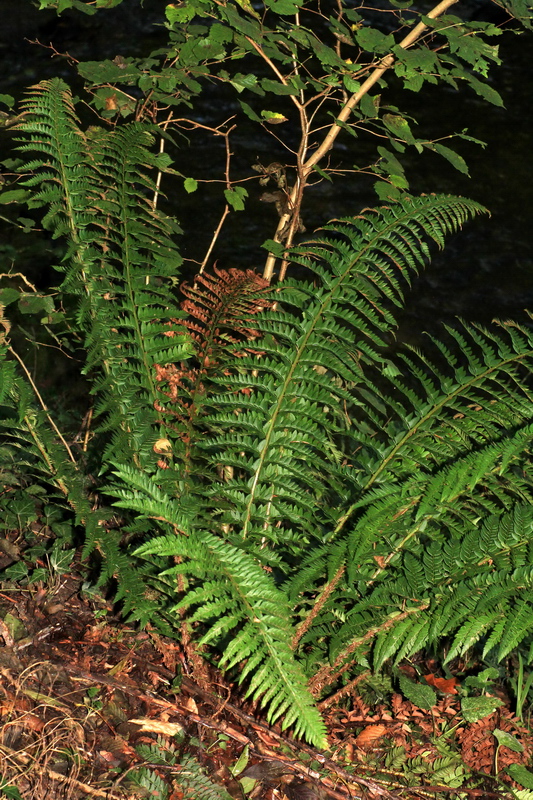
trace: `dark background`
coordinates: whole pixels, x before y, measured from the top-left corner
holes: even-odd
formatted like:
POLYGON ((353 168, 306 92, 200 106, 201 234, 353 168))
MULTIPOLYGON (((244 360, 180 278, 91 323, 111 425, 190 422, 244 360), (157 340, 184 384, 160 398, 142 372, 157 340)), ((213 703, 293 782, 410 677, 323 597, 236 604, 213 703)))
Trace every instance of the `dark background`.
MULTIPOLYGON (((420 95, 402 91, 395 99, 393 90, 383 95, 384 101, 394 103, 420 121, 415 133, 428 138, 466 129, 469 134, 488 143, 485 149, 463 141, 445 142, 459 151, 470 165, 470 178, 459 173, 440 157, 430 153, 420 156, 410 147, 403 159, 413 192, 447 192, 471 197, 489 207, 492 217, 476 220, 449 241, 444 253, 437 253, 429 270, 415 282, 411 301, 401 320, 401 339, 416 342, 421 330, 434 331, 441 322, 452 322, 456 316, 486 322, 495 317, 527 319, 523 309, 533 308, 532 246, 533 242, 533 174, 531 163, 533 100, 533 35, 527 32, 517 36, 509 33, 492 42, 499 44, 503 65, 492 70, 492 85, 501 93, 506 108, 492 107, 465 87, 459 93, 445 87, 427 87, 420 95)), ((162 21, 166 2, 139 3, 129 0, 114 9, 100 11, 92 17, 68 11, 58 18, 53 11, 40 12, 26 0, 1 0, 2 26, 0 46, 1 69, 0 92, 20 98, 24 88, 44 78, 60 75, 76 89, 77 75, 65 59, 51 56, 50 50, 29 41, 52 42, 59 52, 68 52, 80 61, 145 54, 166 40, 166 31, 155 24, 162 21)), ((231 215, 216 253, 219 266, 262 268, 265 252, 259 248, 262 241, 274 233, 275 210, 260 202, 257 184, 247 183, 251 198, 245 211, 231 215)), ((366 206, 377 204, 371 179, 358 176, 323 183, 309 191, 303 217, 309 232, 333 217, 357 213, 366 206)), ((185 258, 201 259, 224 201, 204 189, 188 196, 176 184, 165 187, 170 192, 166 208, 176 215, 184 228, 182 247, 185 258)), ((26 239, 7 231, 2 246, 4 270, 28 260, 38 284, 50 280, 47 261, 52 264, 56 255, 52 242, 47 257, 26 239)), ((173 153, 177 168, 196 178, 209 162, 221 158, 221 144, 202 136, 190 139, 193 147, 173 153)), ((264 143, 250 126, 234 139, 236 177, 253 173, 250 166, 257 158, 268 163, 276 158, 276 153, 265 153, 264 143)), ((339 164, 366 163, 358 140, 346 139, 335 155, 339 164)), ((232 112, 231 100, 221 95, 214 99, 207 93, 204 99, 206 117, 223 119, 225 112, 232 112)), ((2 151, 8 155, 12 144, 9 133, 2 133, 2 151)))

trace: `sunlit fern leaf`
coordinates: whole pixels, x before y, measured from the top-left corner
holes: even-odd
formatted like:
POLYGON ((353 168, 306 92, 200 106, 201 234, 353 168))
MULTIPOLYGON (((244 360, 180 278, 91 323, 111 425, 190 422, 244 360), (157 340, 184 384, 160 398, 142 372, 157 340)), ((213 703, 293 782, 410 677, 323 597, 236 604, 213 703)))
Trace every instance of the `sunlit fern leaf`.
MULTIPOLYGON (((241 680, 248 679, 248 692, 256 699, 261 697, 268 710, 268 718, 273 721, 282 717, 283 727, 293 726, 296 733, 323 747, 325 743, 325 727, 306 687, 306 679, 290 648, 292 633, 289 622, 290 612, 286 597, 273 583, 251 555, 206 531, 190 529, 181 534, 176 533, 155 538, 138 548, 135 555, 173 557, 181 562, 162 573, 167 575, 185 574, 193 585, 176 608, 193 608, 192 621, 201 622, 207 629, 203 641, 209 642, 231 633, 231 640, 226 646, 221 665, 229 669, 239 663, 241 680)), ((165 512, 157 500, 159 490, 145 478, 146 490, 142 512, 174 528, 183 523, 183 519, 173 514, 176 504, 168 504, 165 512)), ((127 480, 128 470, 115 473, 127 480)))
POLYGON ((228 433, 209 438, 203 445, 215 465, 230 464, 238 477, 212 489, 235 509, 227 516, 228 524, 239 525, 243 539, 265 536, 291 541, 292 535, 284 531, 295 504, 300 506, 303 540, 320 539, 320 506, 328 506, 328 498, 349 490, 345 480, 351 476, 340 466, 334 439, 347 429, 347 414, 364 414, 363 402, 354 401, 354 387, 367 385, 360 369, 363 361, 380 362, 375 349, 384 345, 384 337, 395 323, 384 301, 402 296, 398 278, 404 272, 416 271, 428 255, 428 237, 441 243, 445 233, 455 230, 468 216, 483 211, 478 204, 456 198, 428 197, 407 200, 390 208, 369 212, 367 216, 335 223, 326 229, 340 237, 311 242, 293 253, 294 260, 314 273, 314 282, 289 281, 277 290, 278 306, 258 316, 254 323, 261 335, 262 355, 228 363, 228 374, 218 381, 224 391, 210 398, 215 411, 209 421, 213 428, 228 433), (307 524, 304 512, 306 496, 316 511, 307 524))

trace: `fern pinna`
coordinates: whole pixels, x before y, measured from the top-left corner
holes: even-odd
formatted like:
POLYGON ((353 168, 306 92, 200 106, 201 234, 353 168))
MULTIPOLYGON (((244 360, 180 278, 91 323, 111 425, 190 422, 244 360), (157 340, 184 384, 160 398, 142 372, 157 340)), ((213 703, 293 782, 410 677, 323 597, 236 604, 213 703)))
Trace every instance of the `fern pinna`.
POLYGON ((178 632, 184 613, 201 644, 211 644, 220 666, 237 671, 252 697, 262 699, 270 716, 321 746, 326 733, 315 702, 344 687, 369 663, 376 669, 447 637, 449 659, 482 639, 485 651, 501 659, 519 645, 531 648, 532 590, 531 441, 533 413, 529 376, 533 360, 533 339, 529 329, 502 322, 487 329, 465 325, 445 331, 441 341, 428 338, 427 352, 390 348, 410 279, 427 263, 432 242, 442 247, 445 236, 485 209, 473 201, 445 196, 410 197, 327 225, 322 236, 290 251, 299 275, 267 292, 250 273, 241 278, 222 270, 184 290, 190 317, 185 321, 170 288, 177 263, 171 223, 153 209, 147 170, 162 166, 150 152, 150 133, 140 126, 125 126, 112 132, 81 132, 64 86, 54 81, 37 88, 21 127, 39 158, 31 164, 34 205, 49 205, 45 223, 68 242, 64 291, 79 295, 76 323, 86 336, 89 368, 103 426, 114 437, 102 454, 101 473, 114 476, 107 491, 131 517, 130 531, 142 532, 146 540, 132 552, 104 530, 88 536, 106 555, 106 575, 116 575, 128 614, 178 632), (151 589, 150 596, 132 590, 136 575, 151 589))

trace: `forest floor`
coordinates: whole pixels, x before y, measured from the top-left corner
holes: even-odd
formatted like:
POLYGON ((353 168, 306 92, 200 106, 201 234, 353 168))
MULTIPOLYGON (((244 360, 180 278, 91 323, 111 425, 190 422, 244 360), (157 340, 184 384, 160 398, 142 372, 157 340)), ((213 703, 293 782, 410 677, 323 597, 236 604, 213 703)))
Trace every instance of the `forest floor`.
MULTIPOLYGON (((212 667, 195 669, 182 645, 149 629, 138 631, 114 616, 112 606, 93 594, 84 593, 81 579, 73 572, 46 586, 3 583, 0 601, 0 795, 18 800, 92 797, 114 799, 151 797, 168 800, 345 800, 376 797, 381 800, 479 798, 533 798, 533 792, 516 788, 507 770, 516 763, 526 786, 533 754, 533 732, 513 714, 513 705, 502 690, 500 708, 474 722, 465 721, 460 681, 439 677, 438 664, 425 662, 425 681, 439 691, 437 703, 425 711, 393 690, 372 701, 367 693, 346 696, 338 706, 322 709, 329 731, 330 750, 321 753, 265 722, 259 707, 243 699, 236 686, 212 667)), ((406 664, 404 673, 414 678, 421 670, 406 664)))

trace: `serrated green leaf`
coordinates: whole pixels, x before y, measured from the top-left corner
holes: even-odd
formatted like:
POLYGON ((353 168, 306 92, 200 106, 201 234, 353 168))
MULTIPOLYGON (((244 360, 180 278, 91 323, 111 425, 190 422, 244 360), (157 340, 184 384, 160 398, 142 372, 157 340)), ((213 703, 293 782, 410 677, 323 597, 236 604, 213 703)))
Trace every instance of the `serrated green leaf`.
POLYGON ((401 196, 401 191, 395 186, 393 184, 382 181, 374 182, 374 189, 379 197, 380 201, 387 202, 393 200, 398 200, 401 196))
POLYGON ((461 712, 466 722, 473 723, 478 721, 490 715, 498 708, 503 705, 503 701, 495 697, 484 695, 477 697, 467 697, 462 699, 461 704, 461 712))
POLYGON ((292 86, 280 82, 265 78, 260 81, 261 88, 266 92, 270 92, 276 95, 297 95, 299 91, 292 86))
POLYGON ((437 703, 437 696, 434 690, 428 685, 413 682, 400 673, 399 682, 400 690, 407 699, 419 708, 429 710, 437 703))
POLYGON ((296 14, 303 3, 303 0, 265 0, 265 5, 269 7, 274 13, 282 15, 291 15, 296 14))
POLYGON ((468 175, 469 173, 468 167, 465 161, 461 156, 451 149, 439 143, 433 143, 432 148, 450 162, 456 169, 464 174, 468 175))
POLYGON ((271 239, 267 239, 261 246, 261 247, 269 252, 273 253, 276 257, 282 257, 285 251, 283 246, 281 243, 271 239))
POLYGON ((184 180, 184 187, 187 193, 192 193, 196 191, 198 186, 198 182, 194 179, 189 177, 184 180))
POLYGON ((90 61, 78 63, 78 71, 80 75, 94 84, 117 83, 123 83, 134 82, 140 77, 141 73, 133 58, 128 58, 119 60, 90 61))
POLYGON ((330 174, 317 165, 313 165, 313 171, 317 172, 319 175, 330 182, 332 182, 332 178, 330 174))
POLYGON ((228 204, 232 206, 235 211, 244 210, 245 206, 244 200, 248 195, 247 190, 243 187, 234 187, 234 188, 225 190, 224 195, 228 204))
POLYGON ((510 775, 511 778, 522 786, 527 789, 533 789, 533 773, 528 770, 523 764, 511 764, 506 768, 506 772, 510 775))
POLYGON ((253 109, 250 105, 243 101, 239 100, 239 103, 243 111, 248 118, 255 122, 262 122, 261 118, 253 109))
POLYGON ((360 108, 363 115, 368 118, 375 118, 378 116, 379 106, 379 100, 378 96, 372 96, 366 93, 361 99, 360 104, 360 108))
POLYGON ((7 288, 0 289, 0 305, 7 306, 11 303, 15 301, 19 298, 21 293, 17 290, 9 287, 5 287, 7 288))
POLYGON ((49 296, 44 296, 33 294, 21 294, 18 305, 19 309, 22 314, 34 314, 43 312, 52 313, 54 310, 53 298, 49 296))
POLYGON ((493 105, 500 107, 504 106, 503 100, 499 92, 492 87, 471 75, 468 75, 467 80, 470 85, 478 95, 493 105))
POLYGON ((5 205, 11 203, 21 203, 25 201, 29 196, 29 191, 22 189, 17 189, 13 190, 8 190, 4 192, 0 193, 0 204, 5 205))
POLYGON ((356 93, 360 89, 361 85, 360 81, 354 79, 348 74, 343 74, 343 83, 347 91, 351 93, 356 93))
POLYGON ((393 34, 385 34, 376 28, 363 26, 355 31, 355 37, 359 45, 366 51, 378 54, 383 54, 388 52, 395 46, 395 40, 393 34))
POLYGON ((414 136, 406 119, 398 115, 388 114, 384 114, 382 118, 386 127, 393 135, 409 144, 416 145, 417 141, 414 136))
POLYGON ((248 74, 238 73, 228 79, 231 84, 237 91, 239 93, 247 89, 253 91, 258 85, 258 79, 256 75, 250 73, 248 74))

